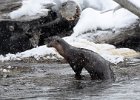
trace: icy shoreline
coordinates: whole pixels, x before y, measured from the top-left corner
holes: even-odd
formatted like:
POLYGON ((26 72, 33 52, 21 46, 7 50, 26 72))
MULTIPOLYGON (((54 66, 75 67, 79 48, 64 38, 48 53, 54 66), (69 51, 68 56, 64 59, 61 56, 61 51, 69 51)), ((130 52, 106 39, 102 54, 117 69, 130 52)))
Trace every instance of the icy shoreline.
MULTIPOLYGON (((95 0, 97 1, 89 0, 84 0, 78 1, 80 0, 73 0, 75 1, 81 6, 82 12, 79 20, 77 24, 74 28, 73 30, 73 34, 69 37, 64 37, 65 40, 72 45, 77 47, 89 49, 100 54, 102 56, 107 60, 115 64, 120 63, 118 62, 123 62, 124 58, 129 57, 134 57, 139 55, 140 54, 131 49, 125 48, 116 48, 115 46, 107 44, 96 44, 93 42, 88 41, 90 40, 86 40, 86 36, 87 38, 89 36, 82 33, 86 32, 90 30, 95 32, 92 34, 96 34, 96 31, 98 28, 103 29, 108 29, 115 30, 119 28, 126 27, 131 24, 136 22, 135 21, 139 18, 138 17, 125 9, 121 9, 113 13, 113 11, 102 14, 101 15, 101 11, 107 10, 116 7, 117 4, 114 1, 110 0, 106 0, 105 2, 102 0, 95 0)), ((41 0, 32 0, 26 1, 28 0, 23 0, 22 7, 10 13, 9 14, 12 19, 14 18, 18 18, 24 16, 31 16, 40 14, 47 14, 48 10, 48 9, 45 8, 45 5, 52 3, 57 5, 54 7, 58 8, 62 2, 68 1, 66 0, 47 0, 49 1, 41 0)), ((56 51, 55 49, 49 48, 48 49, 45 45, 43 46, 37 47, 20 53, 14 54, 0 55, 0 61, 7 61, 22 60, 26 58, 33 58, 39 61, 41 59, 45 59, 43 60, 50 59, 63 59, 56 51)), ((97 31, 97 35, 100 35, 100 31, 99 34, 97 31)))
MULTIPOLYGON (((123 62, 124 58, 129 57, 134 57, 139 55, 140 54, 135 51, 131 49, 125 48, 116 48, 115 46, 107 44, 96 44, 85 39, 81 39, 79 38, 75 39, 72 37, 65 37, 64 40, 65 40, 70 44, 76 47, 85 48, 93 51, 98 53, 107 60, 111 62, 112 63, 116 64, 120 62, 123 62)), ((45 45, 43 46, 39 46, 41 47, 34 48, 30 50, 25 51, 20 53, 14 54, 8 54, 5 56, 1 55, 0 57, 0 61, 13 61, 18 60, 20 61, 24 59, 28 59, 33 58, 38 61, 41 60, 56 60, 60 59, 63 60, 63 57, 59 55, 57 51, 53 48, 49 48, 45 45)))

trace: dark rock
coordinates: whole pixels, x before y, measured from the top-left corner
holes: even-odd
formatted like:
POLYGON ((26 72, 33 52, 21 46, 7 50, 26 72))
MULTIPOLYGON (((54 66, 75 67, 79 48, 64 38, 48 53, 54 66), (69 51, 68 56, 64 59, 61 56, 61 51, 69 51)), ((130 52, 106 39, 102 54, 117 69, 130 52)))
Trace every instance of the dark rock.
MULTIPOLYGON (((32 48, 37 46, 44 45, 45 39, 51 36, 57 35, 61 37, 70 35, 72 32, 72 30, 78 20, 80 14, 80 10, 78 6, 77 7, 75 2, 70 3, 70 4, 74 3, 75 4, 73 8, 66 9, 68 10, 73 9, 77 13, 76 16, 73 14, 74 16, 75 17, 70 20, 67 20, 68 16, 67 14, 67 18, 64 17, 64 13, 63 12, 63 17, 60 15, 62 15, 62 11, 60 12, 61 13, 50 10, 47 16, 38 17, 32 18, 26 16, 22 18, 11 20, 13 19, 1 19, 0 22, 0 41, 1 39, 0 46, 0 54, 15 53, 24 51, 32 48), (77 8, 74 8, 75 7, 77 8)), ((7 9, 6 12, 8 12, 7 9)), ((69 13, 70 15, 72 14, 70 13, 69 13)), ((71 15, 70 18, 72 17, 71 15)), ((62 10, 62 7, 61 8, 62 10)))
POLYGON ((116 47, 125 47, 133 49, 137 51, 140 51, 140 33, 139 35, 140 31, 140 29, 139 22, 138 25, 137 23, 132 31, 131 28, 129 32, 129 30, 124 33, 128 34, 128 37, 127 35, 123 35, 125 36, 125 39, 122 41, 116 43, 113 45, 116 45, 116 47))
POLYGON ((21 1, 23 0, 0 0, 0 14, 7 13, 11 12, 11 11, 15 10, 21 6, 21 1))
POLYGON ((0 24, 0 41, 1 39, 0 46, 0 52, 1 54, 12 53, 20 52, 31 48, 34 47, 31 44, 31 42, 29 40, 30 37, 24 33, 23 29, 19 26, 23 23, 20 22, 12 21, 1 21, 0 24))
POLYGON ((140 51, 140 37, 132 37, 130 38, 129 38, 126 40, 120 43, 116 44, 116 47, 124 47, 133 49, 137 51, 140 51))

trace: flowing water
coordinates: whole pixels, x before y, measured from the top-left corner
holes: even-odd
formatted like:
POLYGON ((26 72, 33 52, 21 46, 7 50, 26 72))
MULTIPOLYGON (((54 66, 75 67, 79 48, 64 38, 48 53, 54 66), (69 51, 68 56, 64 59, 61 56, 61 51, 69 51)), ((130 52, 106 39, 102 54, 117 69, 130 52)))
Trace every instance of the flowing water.
POLYGON ((132 65, 130 66, 126 66, 118 67, 114 66, 112 67, 114 72, 116 76, 116 81, 112 83, 105 82, 99 81, 95 81, 91 80, 89 75, 84 69, 82 73, 83 77, 82 80, 76 80, 74 77, 74 73, 68 64, 61 64, 55 63, 51 64, 41 63, 31 63, 13 62, 1 63, 0 66, 0 100, 21 100, 19 99, 26 100, 140 100, 140 74, 139 76, 140 70, 140 59, 136 59, 126 64, 132 65))

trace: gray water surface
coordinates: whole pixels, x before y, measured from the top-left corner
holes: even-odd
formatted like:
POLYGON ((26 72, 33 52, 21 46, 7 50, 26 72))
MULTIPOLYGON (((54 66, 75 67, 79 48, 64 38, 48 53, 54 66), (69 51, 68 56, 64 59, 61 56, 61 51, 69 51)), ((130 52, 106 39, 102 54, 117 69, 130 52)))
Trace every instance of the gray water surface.
POLYGON ((27 63, 13 62, 9 62, 7 63, 1 63, 0 66, 1 73, 0 74, 1 75, 0 82, 0 100, 21 100, 19 99, 26 100, 140 100, 140 80, 139 71, 140 67, 138 63, 137 62, 137 66, 122 67, 118 67, 114 68, 113 69, 116 75, 116 82, 111 83, 99 81, 95 81, 91 80, 89 75, 84 69, 82 73, 83 77, 82 80, 76 80, 74 77, 74 73, 68 64, 59 64, 55 63, 51 64, 41 63, 27 63), (2 68, 3 69, 9 70, 4 72, 3 72, 2 68))

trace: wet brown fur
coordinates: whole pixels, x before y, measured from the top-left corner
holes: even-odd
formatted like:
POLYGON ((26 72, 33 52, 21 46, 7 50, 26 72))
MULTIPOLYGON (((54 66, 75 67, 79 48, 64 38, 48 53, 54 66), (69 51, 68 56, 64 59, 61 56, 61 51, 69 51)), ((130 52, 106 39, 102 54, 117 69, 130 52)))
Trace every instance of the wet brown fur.
POLYGON ((83 68, 85 68, 89 73, 92 79, 109 80, 114 80, 114 76, 113 72, 110 67, 110 62, 107 61, 102 57, 98 54, 90 50, 85 49, 81 48, 78 48, 70 45, 62 39, 59 37, 56 36, 51 38, 49 43, 48 46, 49 47, 54 47, 59 53, 59 54, 65 58, 72 68, 74 70, 75 74, 76 77, 80 77, 82 75, 80 75, 83 68))

